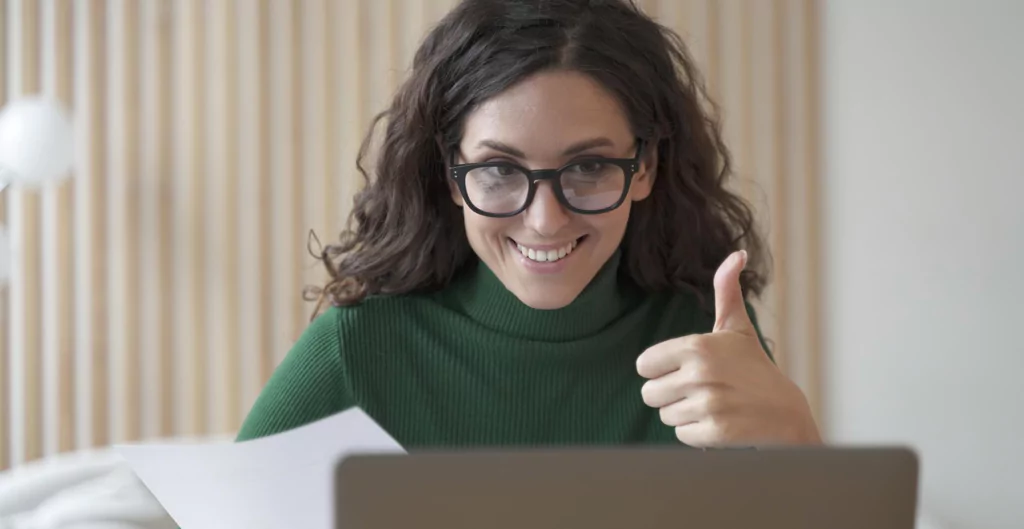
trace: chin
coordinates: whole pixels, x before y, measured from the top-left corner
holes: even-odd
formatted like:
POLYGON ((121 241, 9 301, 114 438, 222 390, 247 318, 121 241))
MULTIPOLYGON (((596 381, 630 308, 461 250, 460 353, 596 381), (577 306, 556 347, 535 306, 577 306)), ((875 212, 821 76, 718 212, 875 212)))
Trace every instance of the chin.
POLYGON ((571 304, 578 297, 579 292, 554 292, 550 289, 529 289, 525 292, 512 291, 520 301, 531 308, 539 310, 555 310, 563 308, 571 304))

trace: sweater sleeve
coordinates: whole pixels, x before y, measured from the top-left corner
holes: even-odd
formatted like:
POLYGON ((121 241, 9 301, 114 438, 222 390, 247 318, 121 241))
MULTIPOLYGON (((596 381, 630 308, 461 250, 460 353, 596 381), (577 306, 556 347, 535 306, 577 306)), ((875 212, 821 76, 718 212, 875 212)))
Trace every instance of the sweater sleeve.
POLYGON ((347 387, 341 361, 341 345, 339 335, 339 312, 335 307, 318 316, 305 331, 276 369, 261 392, 245 420, 237 436, 238 442, 270 435, 301 426, 344 410, 354 405, 347 387))

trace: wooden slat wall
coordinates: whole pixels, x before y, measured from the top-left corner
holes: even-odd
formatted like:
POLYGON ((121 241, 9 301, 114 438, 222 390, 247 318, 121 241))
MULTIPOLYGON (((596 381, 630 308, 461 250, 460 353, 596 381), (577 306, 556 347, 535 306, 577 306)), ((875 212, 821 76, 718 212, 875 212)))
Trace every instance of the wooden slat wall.
MULTIPOLYGON (((309 230, 333 239, 341 228, 359 184, 353 162, 369 119, 389 101, 426 29, 456 3, 451 0, 0 0, 0 102, 39 91, 60 98, 74 113, 77 145, 74 178, 42 191, 8 189, 0 202, 0 218, 11 234, 12 278, 0 290, 0 469, 67 450, 156 437, 230 432, 236 429, 267 377, 305 326, 311 308, 300 299, 303 286, 322 278, 306 247, 309 230)), ((722 108, 726 135, 736 159, 737 189, 752 199, 767 230, 775 260, 774 285, 758 309, 781 365, 819 404, 818 370, 817 181, 816 0, 642 0, 642 8, 683 35, 722 108)))

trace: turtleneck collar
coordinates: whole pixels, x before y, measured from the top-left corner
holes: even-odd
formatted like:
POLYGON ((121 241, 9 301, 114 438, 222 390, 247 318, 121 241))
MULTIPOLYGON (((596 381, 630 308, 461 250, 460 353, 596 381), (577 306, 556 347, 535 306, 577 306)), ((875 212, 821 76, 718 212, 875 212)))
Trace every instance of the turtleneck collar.
POLYGON ((462 275, 447 290, 458 310, 485 327, 523 339, 555 342, 576 340, 595 335, 617 320, 642 300, 642 292, 630 281, 620 277, 619 270, 621 251, 617 251, 605 264, 594 278, 571 304, 560 309, 544 310, 531 308, 518 299, 482 261, 469 265, 462 275))

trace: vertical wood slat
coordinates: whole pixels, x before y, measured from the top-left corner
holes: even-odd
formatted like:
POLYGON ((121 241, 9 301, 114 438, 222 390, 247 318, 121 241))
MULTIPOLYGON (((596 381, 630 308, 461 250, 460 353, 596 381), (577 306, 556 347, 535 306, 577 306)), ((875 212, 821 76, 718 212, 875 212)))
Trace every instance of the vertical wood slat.
POLYGON ((108 326, 110 369, 107 379, 111 382, 108 408, 111 412, 111 437, 114 442, 133 441, 139 439, 141 411, 139 405, 140 395, 138 379, 139 369, 137 285, 138 225, 137 197, 138 151, 138 3, 133 0, 111 0, 108 13, 108 37, 106 53, 109 59, 107 105, 110 140, 108 144, 109 176, 106 188, 109 206, 106 212, 106 230, 109 235, 107 281, 110 303, 108 326))
POLYGON ((200 0, 173 1, 174 25, 174 66, 175 114, 173 179, 174 183, 174 225, 175 309, 174 356, 178 358, 175 383, 175 399, 181 406, 177 409, 176 430, 195 436, 206 432, 207 410, 205 315, 203 272, 203 247, 205 224, 205 213, 202 207, 202 188, 205 178, 206 137, 204 123, 206 108, 203 86, 204 68, 204 21, 200 0))
POLYGON ((243 410, 241 404, 242 400, 240 364, 242 352, 240 348, 239 287, 237 272, 242 263, 238 257, 238 220, 239 203, 238 199, 240 183, 238 117, 245 109, 240 108, 240 100, 237 96, 239 85, 238 52, 236 45, 238 32, 236 19, 233 15, 236 1, 227 2, 226 10, 225 43, 226 48, 227 76, 224 89, 229 99, 226 116, 226 158, 225 162, 226 196, 223 218, 228 227, 226 236, 233 246, 231 251, 226 253, 223 266, 224 289, 227 298, 223 324, 227 330, 224 355, 226 378, 226 392, 229 397, 224 412, 226 416, 222 431, 236 431, 240 426, 243 410))
MULTIPOLYGON (((336 39, 337 60, 331 65, 338 71, 338 94, 344 94, 338 106, 339 140, 340 145, 338 173, 339 184, 338 209, 343 218, 347 218, 351 210, 352 199, 362 185, 362 177, 358 173, 355 166, 360 143, 371 112, 366 105, 367 95, 361 79, 365 79, 366 61, 361 52, 364 39, 363 33, 369 27, 362 23, 366 7, 364 2, 341 2, 335 9, 336 39)), ((339 232, 343 225, 337 224, 334 229, 339 232)), ((332 239, 337 235, 333 233, 328 236, 332 239)))
POLYGON ((235 281, 239 295, 239 307, 238 322, 245 322, 233 330, 239 335, 241 387, 241 406, 245 409, 251 405, 259 391, 263 357, 259 344, 262 340, 258 288, 258 271, 262 265, 259 261, 259 216, 253 213, 259 203, 259 120, 263 110, 259 105, 260 80, 259 75, 259 2, 233 2, 231 16, 238 20, 236 40, 231 45, 238 62, 238 87, 236 97, 239 109, 237 116, 238 151, 236 160, 239 180, 238 197, 239 207, 234 221, 238 230, 238 260, 246 264, 238 269, 235 281))
POLYGON ((787 137, 785 83, 786 63, 783 50, 783 44, 786 33, 782 2, 778 0, 763 4, 771 11, 762 21, 771 26, 770 43, 763 48, 770 51, 770 57, 765 58, 772 68, 770 86, 766 86, 770 95, 760 106, 771 113, 773 128, 763 131, 774 145, 772 149, 773 159, 764 161, 764 169, 771 174, 773 191, 767 217, 771 219, 770 246, 774 255, 782 257, 783 261, 774 269, 772 305, 776 316, 774 328, 776 348, 779 352, 776 360, 782 370, 791 373, 790 363, 793 353, 790 337, 789 283, 791 272, 791 261, 788 250, 788 236, 791 226, 786 216, 788 209, 787 172, 789 164, 785 146, 791 139, 787 137))
POLYGON ((125 106, 122 104, 126 95, 125 71, 126 67, 124 33, 126 0, 108 0, 105 24, 107 30, 105 46, 103 53, 107 59, 105 104, 108 140, 106 144, 107 180, 100 192, 105 194, 107 207, 101 214, 101 229, 107 234, 108 240, 106 251, 106 294, 109 301, 106 333, 108 338, 108 371, 106 375, 109 385, 106 405, 110 416, 109 432, 110 442, 122 442, 127 408, 127 393, 124 381, 118 374, 124 371, 127 345, 124 341, 125 314, 127 307, 123 280, 126 260, 123 224, 125 216, 123 206, 126 198, 120 195, 126 180, 125 154, 126 148, 125 106))
POLYGON ((234 1, 206 4, 206 40, 208 47, 206 74, 209 108, 206 125, 210 132, 207 162, 207 185, 204 192, 208 228, 206 244, 206 284, 205 289, 210 326, 208 326, 209 374, 207 381, 211 415, 208 426, 211 432, 223 433, 237 428, 237 417, 240 413, 239 398, 237 303, 238 285, 235 277, 237 264, 237 155, 237 83, 236 34, 234 16, 234 1))
POLYGON ((807 221, 801 239, 806 241, 806 250, 801 259, 807 264, 804 279, 807 289, 803 298, 805 323, 802 329, 806 338, 805 356, 807 365, 805 385, 813 412, 818 419, 822 420, 823 405, 821 360, 823 352, 821 305, 821 238, 820 229, 822 217, 819 209, 821 204, 820 175, 821 168, 820 155, 820 63, 820 5, 817 0, 803 0, 800 6, 803 16, 800 63, 803 68, 803 75, 800 81, 806 92, 807 97, 803 99, 805 114, 802 125, 805 131, 804 157, 801 161, 804 168, 804 177, 799 184, 805 191, 804 203, 807 213, 807 221))
POLYGON ((275 365, 274 340, 274 307, 271 284, 271 266, 273 251, 270 240, 273 227, 270 154, 271 149, 270 110, 271 99, 270 42, 270 0, 258 0, 254 2, 239 2, 235 3, 239 24, 237 47, 239 62, 239 176, 240 180, 239 219, 240 262, 246 264, 239 269, 240 299, 240 345, 244 360, 243 409, 251 405, 275 365))
POLYGON ((715 39, 712 48, 718 51, 717 68, 717 85, 714 96, 722 107, 721 116, 722 136, 732 156, 733 177, 727 184, 733 192, 743 194, 746 180, 750 178, 746 165, 745 150, 743 143, 744 115, 743 82, 747 80, 743 62, 742 0, 718 0, 713 3, 717 26, 714 31, 715 39))
POLYGON ((721 82, 721 61, 720 26, 721 22, 720 9, 720 0, 705 0, 707 46, 706 51, 706 63, 705 67, 708 90, 712 98, 720 101, 721 82))
MULTIPOLYGON (((160 127, 157 143, 157 189, 163 197, 173 188, 174 175, 172 171, 173 149, 173 99, 169 88, 173 77, 173 59, 172 0, 159 0, 158 8, 159 12, 156 53, 160 67, 157 73, 157 110, 160 127)), ((167 250, 167 244, 160 244, 156 250, 159 264, 158 271, 159 285, 157 289, 160 306, 156 314, 159 325, 157 348, 160 372, 160 436, 170 436, 174 431, 174 420, 178 405, 174 400, 174 389, 177 385, 174 379, 173 312, 167 309, 173 300, 173 269, 167 250)), ((173 240, 173 209, 157 197, 159 240, 168 243, 173 240)))
POLYGON ((223 324, 228 330, 224 354, 226 378, 226 392, 229 398, 225 411, 225 422, 222 427, 223 432, 238 430, 242 416, 240 374, 238 369, 241 355, 238 338, 239 328, 238 308, 239 284, 235 279, 236 272, 241 263, 237 256, 238 227, 236 221, 239 209, 238 198, 239 181, 238 160, 239 155, 237 122, 240 111, 237 95, 239 83, 237 50, 234 45, 237 40, 237 23, 232 14, 235 1, 227 3, 227 18, 225 28, 226 61, 228 65, 225 86, 226 93, 231 100, 227 106, 226 123, 226 159, 225 163, 226 195, 223 218, 228 227, 226 237, 233 245, 232 251, 227 252, 223 267, 225 293, 227 298, 223 324))
MULTIPOLYGON (((336 66, 338 62, 339 31, 336 23, 340 8, 336 2, 325 1, 321 29, 324 41, 323 61, 320 65, 324 73, 324 88, 321 103, 323 111, 324 131, 322 149, 324 149, 324 179, 323 210, 325 214, 322 225, 318 234, 322 242, 334 236, 341 228, 343 221, 341 201, 341 194, 343 174, 340 167, 342 144, 339 131, 342 123, 339 119, 340 75, 336 66)), ((321 277, 326 276, 321 267, 317 265, 321 277)))
MULTIPOLYGON (((9 288, 5 284, 0 286, 0 470, 10 467, 10 438, 15 434, 10 422, 11 397, 10 376, 10 361, 8 337, 9 305, 9 288)), ((5 105, 7 101, 8 64, 7 55, 9 50, 8 9, 7 2, 0 0, 0 106, 5 105)), ((2 235, 7 236, 7 214, 5 201, 0 200, 0 220, 3 224, 2 235)))
POLYGON ((305 283, 304 265, 308 262, 304 235, 307 229, 304 212, 304 196, 305 182, 309 177, 303 155, 303 144, 312 139, 305 134, 304 103, 310 100, 304 96, 305 76, 306 70, 302 55, 306 51, 304 46, 302 13, 300 3, 291 2, 290 9, 289 75, 290 82, 289 93, 291 124, 291 171, 286 181, 290 183, 290 210, 288 243, 283 253, 288 256, 291 267, 289 287, 285 290, 282 302, 290 311, 285 337, 286 341, 282 346, 282 359, 306 327, 305 305, 302 295, 305 283))
MULTIPOLYGON (((7 268, 8 277, 5 283, 4 302, 5 329, 3 346, 5 351, 5 377, 4 410, 10 431, 5 440, 7 444, 5 455, 11 465, 20 463, 24 453, 24 413, 22 401, 24 392, 24 363, 19 350, 15 345, 16 329, 14 319, 15 292, 10 280, 14 277, 15 262, 13 256, 16 246, 16 234, 11 225, 15 221, 10 195, 0 197, 0 205, 3 209, 8 248, 12 255, 7 268)), ((13 100, 21 95, 22 60, 21 53, 21 36, 22 16, 20 2, 5 0, 5 16, 10 22, 6 29, 5 78, 4 90, 8 98, 13 100)))
MULTIPOLYGON (((54 310, 56 317, 54 321, 47 317, 47 322, 53 322, 54 331, 58 336, 59 385, 58 404, 60 417, 58 423, 58 450, 65 453, 74 447, 76 422, 74 411, 75 385, 73 368, 75 355, 74 330, 74 270, 76 262, 71 250, 73 246, 73 214, 75 181, 71 180, 62 185, 54 191, 55 197, 54 215, 57 226, 56 251, 49 255, 57 260, 58 276, 55 280, 56 285, 53 290, 58 294, 58 299, 53 301, 57 306, 54 310)), ((55 89, 57 97, 73 111, 73 77, 74 73, 73 54, 73 3, 66 1, 55 1, 54 44, 55 89)))
MULTIPOLYGON (((42 300, 43 320, 46 326, 42 335, 44 392, 44 454, 49 455, 74 448, 75 419, 74 406, 74 254, 71 250, 73 242, 73 181, 64 181, 52 187, 42 189, 42 300)), ((41 4, 43 24, 43 92, 49 97, 54 97, 68 109, 73 111, 72 12, 72 3, 64 1, 48 0, 41 4)))
MULTIPOLYGON (((289 308, 285 303, 291 281, 290 260, 295 256, 287 255, 292 211, 290 180, 292 176, 292 117, 290 53, 291 49, 291 3, 271 2, 269 6, 267 45, 268 46, 269 92, 268 120, 265 124, 270 133, 269 154, 270 178, 269 182, 270 200, 266 215, 272 219, 267 233, 272 251, 270 255, 270 290, 268 299, 273 306, 289 308)), ((291 314, 288 309, 269 320, 273 332, 271 344, 274 365, 280 363, 286 353, 285 347, 288 342, 287 329, 291 314)))
POLYGON ((394 5, 397 0, 385 0, 379 3, 385 8, 384 17, 386 21, 387 35, 387 54, 386 58, 387 70, 386 85, 387 91, 383 94, 389 103, 402 77, 402 66, 400 62, 403 49, 402 45, 403 33, 400 29, 401 25, 399 18, 403 14, 401 8, 394 5))
POLYGON ((425 36, 428 28, 434 21, 428 17, 425 2, 419 1, 406 1, 399 7, 393 7, 393 16, 399 35, 400 41, 396 47, 396 56, 394 60, 399 69, 397 73, 398 81, 402 81, 408 77, 413 61, 414 54, 425 36))
POLYGON ((269 378, 276 363, 276 354, 274 350, 274 315, 272 293, 272 258, 273 252, 269 237, 273 228, 273 220, 269 213, 272 208, 272 176, 271 159, 272 149, 271 82, 272 78, 270 44, 271 40, 271 10, 269 0, 259 0, 257 46, 259 53, 258 73, 259 81, 259 146, 258 201, 259 207, 256 212, 259 228, 258 272, 256 290, 259 300, 259 328, 263 332, 259 333, 260 385, 269 378))
MULTIPOLYGON (((302 62, 302 117, 303 137, 305 141, 301 142, 305 184, 303 190, 302 221, 298 228, 304 231, 312 230, 321 237, 325 236, 331 225, 332 187, 331 152, 338 147, 331 142, 336 137, 329 132, 334 122, 333 117, 335 94, 331 94, 329 35, 333 29, 330 25, 330 3, 325 0, 307 0, 301 4, 300 33, 302 37, 299 58, 302 62)), ((307 252, 307 240, 303 234, 300 258, 303 287, 322 283, 327 276, 307 252)), ((308 320, 308 312, 303 310, 300 316, 300 324, 303 328, 308 320)))
POLYGON ((293 3, 270 2, 269 16, 270 31, 268 36, 270 77, 269 120, 267 124, 270 134, 270 182, 271 200, 267 215, 273 220, 268 233, 273 249, 270 258, 271 303, 283 310, 270 322, 273 328, 272 351, 275 365, 282 360, 292 339, 291 335, 294 307, 290 296, 294 294, 295 261, 294 202, 296 188, 292 182, 297 179, 295 169, 301 163, 296 161, 296 120, 293 90, 298 81, 295 77, 293 47, 295 36, 293 3))
POLYGON ((677 1, 663 0, 661 22, 668 25, 680 35, 688 49, 701 75, 703 82, 708 83, 709 79, 710 48, 711 44, 708 5, 709 0, 681 0, 677 1))
POLYGON ((107 207, 105 192, 109 163, 106 156, 107 134, 106 107, 105 97, 107 86, 106 25, 107 0, 97 3, 91 1, 82 6, 88 17, 89 51, 89 75, 92 81, 89 104, 93 111, 90 133, 92 164, 89 171, 89 180, 83 185, 87 190, 90 207, 87 223, 91 231, 91 243, 92 265, 89 272, 92 289, 92 367, 91 401, 92 405, 92 446, 103 446, 108 443, 109 435, 108 385, 109 339, 107 328, 109 301, 107 297, 106 279, 108 236, 102 228, 102 219, 107 207))
MULTIPOLYGON (((753 50, 751 10, 749 5, 742 4, 737 7, 739 32, 735 60, 739 66, 738 92, 739 105, 731 111, 739 116, 740 129, 735 132, 736 143, 733 148, 740 163, 737 167, 741 182, 740 191, 750 201, 756 204, 758 199, 755 188, 758 175, 752 172, 755 163, 755 134, 753 88, 754 83, 752 54, 753 50)), ((772 138, 761 138, 761 141, 772 141, 772 138)))
MULTIPOLYGON (((393 33, 390 3, 386 1, 360 2, 359 12, 362 27, 374 29, 358 34, 361 38, 356 47, 363 56, 360 66, 359 82, 364 86, 361 91, 363 98, 362 102, 372 115, 384 110, 390 99, 391 92, 391 65, 393 33)), ((379 144, 379 133, 375 138, 375 144, 379 144)))
POLYGON ((198 8, 203 19, 203 38, 204 68, 198 90, 202 92, 208 109, 199 119, 199 125, 206 130, 205 156, 202 162, 206 177, 196 192, 197 203, 193 207, 202 210, 205 219, 202 261, 198 269, 203 287, 197 292, 197 303, 203 305, 207 321, 205 343, 206 356, 202 359, 207 413, 203 432, 218 431, 223 420, 222 412, 226 404, 222 367, 226 334, 222 325, 224 293, 220 276, 223 254, 230 253, 225 236, 226 224, 221 217, 226 192, 225 157, 225 118, 227 101, 224 96, 225 74, 228 66, 225 62, 224 10, 227 6, 225 2, 212 3, 203 1, 198 8))
POLYGON ((185 188, 185 200, 177 205, 186 219, 189 276, 186 288, 190 293, 187 326, 194 335, 194 349, 177 353, 190 354, 189 362, 192 389, 191 402, 191 420, 188 431, 195 435, 207 433, 209 411, 207 405, 209 398, 208 386, 205 382, 208 375, 205 362, 208 352, 206 345, 207 325, 204 282, 204 257, 207 217, 201 203, 207 176, 205 165, 207 158, 207 132, 204 126, 204 120, 208 107, 204 91, 206 54, 204 4, 202 0, 183 2, 185 16, 182 21, 193 41, 186 48, 185 67, 190 73, 186 76, 192 104, 184 111, 189 114, 187 133, 189 137, 188 149, 191 159, 187 165, 189 173, 176 175, 178 179, 187 181, 185 188))
MULTIPOLYGON (((41 453, 43 457, 57 453, 59 421, 60 414, 58 397, 60 372, 59 355, 56 343, 60 338, 54 327, 55 321, 53 308, 55 295, 54 288, 59 274, 54 260, 43 257, 40 262, 41 282, 40 303, 41 319, 47 322, 52 330, 41 335, 40 353, 41 359, 40 378, 41 411, 40 415, 42 446, 41 453)), ((40 0, 38 4, 39 16, 39 59, 40 81, 39 92, 48 98, 55 98, 54 89, 54 16, 52 0, 40 0)), ((40 255, 51 255, 56 237, 56 225, 53 218, 54 189, 39 189, 40 200, 40 255)))
POLYGON ((125 14, 125 75, 123 80, 126 84, 125 113, 126 142, 125 157, 125 182, 122 196, 126 202, 123 206, 125 213, 123 235, 125 242, 125 274, 121 279, 125 282, 124 297, 127 309, 124 333, 125 351, 125 370, 121 375, 127 390, 125 438, 129 441, 138 441, 141 434, 141 422, 140 351, 138 330, 140 326, 139 307, 141 300, 138 295, 139 289, 138 272, 140 235, 138 230, 139 176, 141 164, 139 156, 139 134, 142 126, 138 86, 140 82, 139 31, 140 10, 138 0, 127 0, 125 14))
POLYGON ((162 286, 165 281, 164 270, 168 269, 163 250, 167 238, 163 234, 165 202, 161 200, 163 193, 162 177, 166 174, 167 154, 165 147, 168 127, 163 110, 167 105, 165 45, 169 28, 166 7, 161 0, 143 0, 140 10, 139 26, 141 30, 140 52, 142 65, 138 88, 140 92, 140 120, 147 125, 140 130, 141 164, 139 168, 139 277, 140 319, 139 346, 141 350, 140 367, 143 386, 151 391, 142 391, 142 434, 147 438, 171 433, 171 399, 168 394, 171 372, 166 364, 169 333, 165 332, 168 320, 165 311, 169 301, 162 286))
POLYGON ((170 90, 171 68, 170 45, 171 33, 170 0, 146 0, 140 5, 141 63, 139 89, 141 93, 140 119, 145 125, 140 129, 139 222, 139 264, 140 360, 141 379, 148 390, 142 392, 141 400, 143 412, 142 431, 145 438, 170 436, 173 432, 174 402, 172 390, 174 368, 171 358, 171 312, 168 308, 173 300, 171 292, 173 277, 167 255, 167 244, 173 240, 172 222, 166 197, 172 185, 170 170, 171 134, 170 90))
POLYGON ((74 194, 75 312, 75 379, 76 447, 104 446, 108 439, 107 330, 106 267, 106 234, 103 225, 106 203, 104 190, 106 186, 106 71, 105 38, 106 0, 78 0, 74 6, 74 67, 75 147, 74 194))
MULTIPOLYGON (((37 189, 10 189, 7 197, 10 208, 8 221, 11 232, 12 267, 10 280, 11 350, 18 362, 10 373, 20 378, 23 402, 17 409, 23 432, 23 440, 15 460, 29 461, 42 456, 43 450, 43 385, 41 335, 41 291, 40 198, 37 189)), ((20 85, 18 89, 23 94, 37 94, 41 88, 40 63, 41 48, 40 43, 41 20, 39 3, 35 1, 23 1, 20 6, 20 85)))

